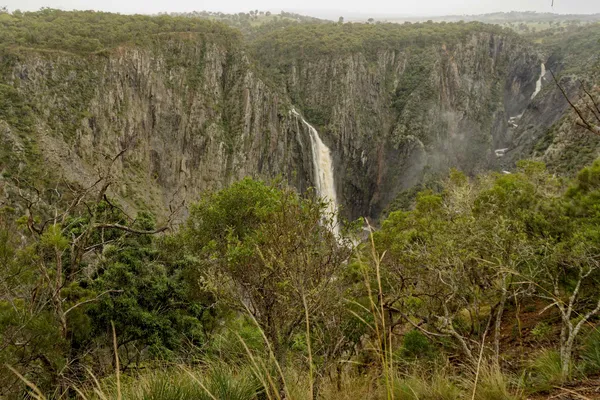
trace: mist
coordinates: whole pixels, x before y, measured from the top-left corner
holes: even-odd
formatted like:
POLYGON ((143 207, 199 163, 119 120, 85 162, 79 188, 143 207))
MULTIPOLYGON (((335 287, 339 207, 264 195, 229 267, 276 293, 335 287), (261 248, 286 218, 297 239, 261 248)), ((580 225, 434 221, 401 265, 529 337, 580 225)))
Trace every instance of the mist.
POLYGON ((7 6, 9 10, 33 11, 45 7, 57 8, 67 10, 94 10, 116 12, 128 14, 134 13, 151 14, 162 12, 218 11, 227 13, 244 12, 256 9, 273 12, 288 11, 324 18, 334 19, 340 16, 360 18, 365 16, 378 17, 397 17, 434 16, 464 14, 476 14, 496 12, 524 11, 549 12, 563 14, 585 14, 600 13, 600 0, 555 0, 552 6, 552 0, 430 0, 417 2, 410 0, 400 0, 393 2, 385 0, 374 0, 367 2, 355 0, 330 0, 326 1, 306 0, 302 2, 269 0, 226 0, 218 2, 202 0, 198 1, 186 0, 131 0, 127 1, 71 0, 3 0, 0 4, 7 6))

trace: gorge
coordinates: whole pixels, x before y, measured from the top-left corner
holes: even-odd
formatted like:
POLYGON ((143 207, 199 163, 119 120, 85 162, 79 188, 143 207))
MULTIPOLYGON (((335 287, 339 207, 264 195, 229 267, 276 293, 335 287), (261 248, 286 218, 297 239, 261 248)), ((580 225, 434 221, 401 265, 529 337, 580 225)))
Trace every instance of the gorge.
POLYGON ((524 132, 534 121, 543 121, 544 132, 562 117, 569 107, 555 90, 543 90, 546 65, 558 73, 569 65, 568 56, 542 52, 536 45, 505 29, 477 23, 395 25, 336 24, 293 24, 281 30, 261 29, 244 39, 232 28, 204 21, 193 32, 151 34, 138 43, 125 42, 98 52, 73 52, 9 45, 2 50, 0 76, 3 92, 17 99, 28 125, 18 124, 6 115, 0 115, 3 151, 8 161, 4 168, 12 174, 21 174, 39 157, 55 167, 47 170, 81 186, 91 182, 108 157, 128 149, 112 170, 119 184, 109 190, 129 209, 149 208, 160 215, 167 215, 170 204, 195 201, 204 190, 221 188, 245 176, 268 178, 281 176, 302 193, 311 187, 340 207, 342 217, 351 220, 364 216, 377 218, 403 194, 455 168, 471 173, 487 169, 509 170, 516 160, 531 155, 540 135, 524 132), (314 38, 342 37, 347 46, 338 47, 314 38), (292 104, 304 113, 299 117, 292 104), (506 156, 496 157, 497 148, 506 156), (517 122, 511 117, 524 115, 517 122))
POLYGON ((384 399, 515 400, 596 396, 600 368, 600 246, 600 22, 600 15, 573 22, 572 16, 530 13, 499 13, 483 18, 501 25, 461 21, 388 23, 370 18, 365 23, 331 22, 284 12, 274 15, 256 10, 231 15, 213 12, 128 16, 97 11, 10 11, 0 6, 0 398, 164 400, 379 400, 384 399))

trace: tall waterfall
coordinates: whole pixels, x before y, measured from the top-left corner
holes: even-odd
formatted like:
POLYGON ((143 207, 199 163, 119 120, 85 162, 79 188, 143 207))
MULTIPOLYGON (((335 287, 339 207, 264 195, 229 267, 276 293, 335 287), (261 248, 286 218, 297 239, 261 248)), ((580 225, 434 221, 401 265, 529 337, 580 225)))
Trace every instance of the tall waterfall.
POLYGON ((544 63, 542 63, 541 66, 541 74, 537 82, 536 83, 536 88, 531 98, 533 100, 541 90, 542 88, 542 82, 544 77, 546 73, 546 68, 544 63))
MULTIPOLYGON (((327 212, 332 216, 336 211, 338 206, 334 180, 333 163, 330 149, 324 144, 315 128, 311 125, 292 107, 291 113, 298 117, 308 129, 310 138, 314 171, 314 181, 318 196, 328 202, 327 212)), ((339 225, 338 227, 337 217, 334 221, 333 233, 339 237, 339 225)))

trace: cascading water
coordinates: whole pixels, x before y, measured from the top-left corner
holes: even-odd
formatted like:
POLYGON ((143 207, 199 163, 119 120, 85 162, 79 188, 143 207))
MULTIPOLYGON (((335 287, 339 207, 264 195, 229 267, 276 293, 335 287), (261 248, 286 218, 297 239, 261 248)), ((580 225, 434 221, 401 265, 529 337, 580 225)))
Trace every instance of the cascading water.
POLYGON ((545 65, 543 62, 541 65, 541 74, 537 82, 536 83, 536 88, 531 98, 533 100, 541 90, 542 89, 542 85, 543 79, 546 73, 546 70, 545 65))
MULTIPOLYGON (((308 129, 311 144, 312 156, 315 177, 314 178, 318 196, 328 202, 327 212, 332 216, 336 211, 338 206, 335 185, 332 159, 330 150, 323 142, 319 136, 317 130, 311 125, 292 107, 291 113, 299 118, 308 129)), ((336 219, 334 220, 333 233, 339 237, 339 227, 336 219)))

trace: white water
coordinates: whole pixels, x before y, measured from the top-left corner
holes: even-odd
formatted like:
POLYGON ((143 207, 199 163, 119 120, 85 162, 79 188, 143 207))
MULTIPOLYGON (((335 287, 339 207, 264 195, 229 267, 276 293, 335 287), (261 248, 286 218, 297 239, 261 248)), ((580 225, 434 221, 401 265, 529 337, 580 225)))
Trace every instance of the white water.
POLYGON ((503 157, 505 154, 508 149, 509 151, 509 148, 503 148, 501 149, 496 149, 495 152, 496 157, 503 157))
MULTIPOLYGON (((308 128, 311 144, 313 164, 315 175, 314 179, 318 196, 328 202, 327 214, 332 215, 336 212, 338 206, 335 185, 332 159, 330 150, 323 142, 319 136, 317 130, 311 125, 293 108, 291 113, 300 118, 303 124, 308 128)), ((338 226, 337 218, 334 220, 333 233, 339 237, 339 226, 338 226)))
POLYGON ((543 79, 546 73, 546 70, 545 65, 543 62, 541 65, 541 74, 537 82, 536 83, 536 88, 533 94, 532 95, 531 99, 534 99, 541 90, 542 89, 542 85, 543 79))

